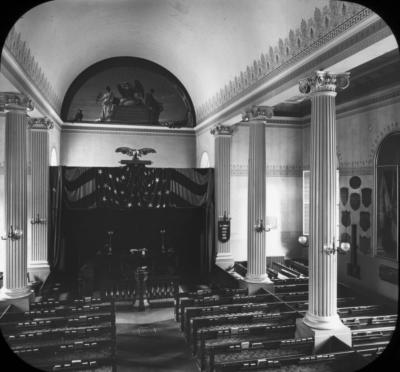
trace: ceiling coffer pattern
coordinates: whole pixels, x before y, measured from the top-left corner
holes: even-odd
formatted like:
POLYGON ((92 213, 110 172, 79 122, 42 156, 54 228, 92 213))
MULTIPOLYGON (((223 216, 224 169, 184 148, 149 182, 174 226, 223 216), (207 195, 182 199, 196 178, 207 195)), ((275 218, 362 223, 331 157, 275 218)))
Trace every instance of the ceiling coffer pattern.
POLYGON ((60 112, 62 101, 48 80, 32 53, 26 42, 21 39, 21 35, 13 27, 6 38, 4 48, 6 48, 15 59, 20 66, 30 78, 35 86, 42 94, 57 113, 60 112))
POLYGON ((219 90, 219 92, 209 99, 203 104, 196 108, 196 112, 199 123, 205 119, 222 106, 244 93, 249 88, 258 83, 262 80, 271 78, 278 73, 311 53, 369 16, 373 14, 371 10, 355 3, 345 2, 338 2, 331 0, 328 6, 324 6, 323 9, 315 8, 314 16, 306 22, 303 18, 300 25, 295 31, 290 30, 288 37, 284 40, 280 39, 275 47, 270 46, 268 53, 262 53, 259 60, 254 60, 252 64, 247 66, 246 70, 241 72, 232 80, 219 90))

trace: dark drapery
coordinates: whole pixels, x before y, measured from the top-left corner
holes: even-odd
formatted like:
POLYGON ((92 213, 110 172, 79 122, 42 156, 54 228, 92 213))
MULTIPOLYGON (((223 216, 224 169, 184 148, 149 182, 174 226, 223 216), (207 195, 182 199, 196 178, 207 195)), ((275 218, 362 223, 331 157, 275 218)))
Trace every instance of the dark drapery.
POLYGON ((186 208, 190 207, 205 208, 205 231, 201 238, 201 271, 204 276, 209 273, 214 262, 215 257, 214 246, 214 208, 213 169, 197 169, 147 168, 139 166, 126 166, 124 167, 50 167, 51 212, 50 231, 50 240, 53 246, 53 253, 50 257, 52 267, 62 271, 65 265, 63 258, 65 254, 62 226, 62 220, 63 210, 87 210, 91 209, 118 210, 124 211, 134 209, 186 208))

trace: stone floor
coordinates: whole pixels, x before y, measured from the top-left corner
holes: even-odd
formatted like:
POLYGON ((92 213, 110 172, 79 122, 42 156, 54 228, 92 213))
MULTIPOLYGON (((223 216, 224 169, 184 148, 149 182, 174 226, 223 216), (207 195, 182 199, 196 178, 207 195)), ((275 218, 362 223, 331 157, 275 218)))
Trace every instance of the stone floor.
POLYGON ((117 331, 116 348, 117 370, 119 372, 131 371, 138 372, 155 372, 168 371, 197 372, 198 369, 195 361, 180 329, 179 324, 175 321, 173 308, 156 309, 152 309, 141 312, 133 311, 130 307, 118 309, 116 315, 116 325, 117 331))

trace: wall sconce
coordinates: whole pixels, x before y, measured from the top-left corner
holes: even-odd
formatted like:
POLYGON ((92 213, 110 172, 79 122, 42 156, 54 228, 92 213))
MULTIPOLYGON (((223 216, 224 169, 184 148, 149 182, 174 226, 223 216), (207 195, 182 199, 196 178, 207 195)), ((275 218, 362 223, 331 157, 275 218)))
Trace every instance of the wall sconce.
POLYGON ((257 219, 257 224, 255 225, 254 226, 255 231, 258 232, 269 232, 271 230, 271 226, 269 225, 265 225, 263 219, 257 219))
POLYGON ((46 219, 42 219, 40 218, 39 213, 38 213, 35 218, 36 219, 31 220, 31 223, 32 225, 37 224, 42 224, 46 223, 46 219))
POLYGON ((335 241, 334 241, 330 244, 325 244, 324 243, 323 250, 326 254, 331 255, 336 253, 341 254, 345 254, 349 251, 351 246, 350 243, 346 242, 340 242, 338 246, 335 245, 335 241))
POLYGON ((3 240, 7 240, 9 239, 14 240, 18 240, 22 237, 23 233, 24 232, 20 229, 15 229, 15 231, 13 227, 11 224, 10 229, 6 237, 2 236, 1 239, 3 240))
POLYGON ((300 237, 299 235, 298 241, 302 246, 307 247, 308 247, 309 243, 309 240, 307 235, 301 235, 300 237))

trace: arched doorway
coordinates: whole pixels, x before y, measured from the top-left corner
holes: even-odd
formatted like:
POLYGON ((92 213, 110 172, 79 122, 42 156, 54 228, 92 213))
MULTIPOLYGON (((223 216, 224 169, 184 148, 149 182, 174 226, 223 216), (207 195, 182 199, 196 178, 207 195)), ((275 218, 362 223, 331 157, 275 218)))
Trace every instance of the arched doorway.
POLYGON ((399 244, 399 186, 400 164, 400 132, 395 132, 385 137, 379 146, 376 157, 376 253, 377 256, 384 257, 389 259, 398 260, 399 244))

